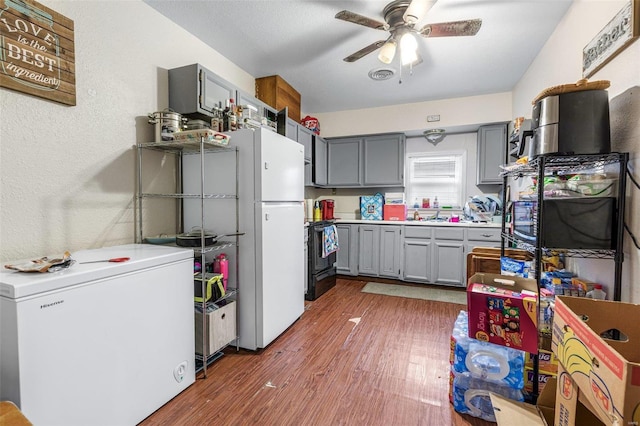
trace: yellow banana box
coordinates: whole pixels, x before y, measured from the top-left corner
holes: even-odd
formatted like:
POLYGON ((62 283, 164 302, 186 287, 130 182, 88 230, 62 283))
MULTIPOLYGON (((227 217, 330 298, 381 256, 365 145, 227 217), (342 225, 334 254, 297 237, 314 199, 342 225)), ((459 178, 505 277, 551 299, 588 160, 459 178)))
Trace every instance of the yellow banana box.
MULTIPOLYGON (((556 379, 553 377, 548 380, 547 386, 540 393, 537 399, 536 405, 523 402, 514 401, 494 393, 490 393, 491 401, 498 426, 512 426, 516 424, 520 426, 549 426, 554 425, 556 396, 556 379)), ((602 424, 588 409, 578 402, 577 415, 575 425, 584 426, 588 426, 601 425, 602 424)))
POLYGON ((579 425, 576 420, 576 409, 579 401, 589 408, 605 425, 640 425, 640 320, 640 305, 567 296, 558 296, 556 300, 552 339, 552 349, 559 361, 557 382, 558 382, 555 412, 555 424, 564 426, 579 425))

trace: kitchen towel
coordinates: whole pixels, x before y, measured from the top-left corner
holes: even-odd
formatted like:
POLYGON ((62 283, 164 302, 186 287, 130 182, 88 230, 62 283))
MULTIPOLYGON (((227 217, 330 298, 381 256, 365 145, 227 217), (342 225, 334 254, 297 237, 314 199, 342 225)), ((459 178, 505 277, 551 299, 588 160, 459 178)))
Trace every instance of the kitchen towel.
POLYGON ((338 238, 337 229, 335 225, 331 225, 324 227, 323 232, 322 257, 325 258, 331 254, 339 249, 338 244, 338 238))

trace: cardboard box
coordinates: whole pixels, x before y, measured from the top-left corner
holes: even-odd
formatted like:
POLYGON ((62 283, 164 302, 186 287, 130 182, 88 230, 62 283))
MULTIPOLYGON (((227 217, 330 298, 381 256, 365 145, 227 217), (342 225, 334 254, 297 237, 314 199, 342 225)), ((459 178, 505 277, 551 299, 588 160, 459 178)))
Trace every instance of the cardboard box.
POLYGON ((640 327, 638 321, 640 317, 640 305, 565 296, 560 296, 556 298, 552 343, 552 348, 559 361, 558 374, 559 390, 556 411, 561 413, 563 425, 579 425, 575 418, 576 402, 581 401, 597 415, 605 425, 629 425, 640 424, 640 327), (619 334, 620 340, 615 340, 615 334, 619 334))
POLYGON ((406 220, 407 210, 407 206, 404 204, 385 204, 383 207, 383 219, 391 221, 402 221, 406 220))
MULTIPOLYGON (((555 378, 550 378, 545 388, 540 394, 537 400, 536 405, 510 400, 493 393, 490 396, 498 426, 511 426, 515 424, 522 426, 549 426, 554 425, 557 386, 555 378)), ((576 425, 585 426, 593 426, 602 424, 588 409, 580 404, 578 408, 578 416, 576 425)))
MULTIPOLYGON (((538 358, 538 369, 551 373, 556 374, 558 367, 558 362, 557 358, 553 352, 541 349, 539 349, 537 354, 538 358)), ((525 363, 525 367, 533 368, 533 360, 536 354, 527 353, 525 363)))
POLYGON ((468 279, 467 294, 469 318, 469 336, 479 340, 510 347, 532 353, 538 353, 537 308, 537 285, 535 280, 531 279, 494 274, 476 273, 468 279))
MULTIPOLYGON (((556 380, 556 397, 554 411, 554 425, 559 426, 589 426, 612 425, 612 423, 603 423, 599 417, 594 414, 597 410, 581 392, 577 385, 570 375, 565 371, 563 366, 559 364, 558 373, 556 380)), ((616 426, 622 426, 622 423, 616 423, 616 426)))
MULTIPOLYGON (((206 332, 204 336, 206 344, 206 356, 213 354, 225 347, 237 337, 236 330, 236 301, 229 301, 226 305, 222 306, 218 309, 206 314, 206 332)), ((203 351, 202 313, 195 312, 195 353, 201 356, 203 351)))
POLYGON ((551 378, 549 382, 549 386, 545 387, 546 391, 542 391, 538 397, 536 405, 510 400, 494 393, 490 393, 491 402, 494 409, 494 413, 498 426, 511 426, 516 423, 521 426, 548 426, 553 425, 556 387, 555 378, 551 378), (513 421, 517 418, 517 422, 513 421))
POLYGON ((383 211, 384 197, 379 193, 372 196, 360 196, 360 211, 362 220, 383 220, 383 211))
MULTIPOLYGON (((539 368, 538 373, 538 387, 537 391, 539 395, 543 390, 544 390, 550 379, 556 377, 556 373, 545 371, 539 368)), ((524 390, 528 393, 533 393, 533 383, 534 371, 532 367, 525 367, 524 372, 525 381, 524 390)))

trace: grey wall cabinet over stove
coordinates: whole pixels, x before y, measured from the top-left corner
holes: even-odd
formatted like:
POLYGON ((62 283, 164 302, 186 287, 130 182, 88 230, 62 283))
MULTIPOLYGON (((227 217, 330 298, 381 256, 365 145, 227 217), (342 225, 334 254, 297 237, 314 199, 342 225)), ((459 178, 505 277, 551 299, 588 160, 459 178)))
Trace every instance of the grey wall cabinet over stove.
POLYGON ((503 180, 500 174, 501 170, 499 166, 503 164, 505 158, 507 147, 507 123, 500 124, 481 126, 478 131, 477 158, 477 175, 476 184, 502 184, 503 180))
POLYGON ((338 238, 340 249, 337 254, 336 267, 336 273, 353 276, 358 276, 358 258, 359 246, 358 231, 359 225, 353 224, 337 224, 338 238))
POLYGON ((328 181, 327 186, 334 187, 369 187, 404 186, 404 180, 405 134, 388 134, 327 139, 327 159, 328 181))
POLYGON ((225 100, 236 99, 236 87, 211 71, 198 64, 193 64, 168 70, 169 96, 169 108, 182 114, 209 120, 212 115, 213 108, 225 104, 225 100))
POLYGON ((327 139, 327 146, 328 186, 357 187, 361 186, 361 177, 362 165, 361 150, 362 138, 340 138, 338 139, 327 139))
POLYGON ((327 143, 325 139, 317 135, 313 135, 313 147, 312 170, 312 181, 314 185, 322 187, 327 185, 327 143))

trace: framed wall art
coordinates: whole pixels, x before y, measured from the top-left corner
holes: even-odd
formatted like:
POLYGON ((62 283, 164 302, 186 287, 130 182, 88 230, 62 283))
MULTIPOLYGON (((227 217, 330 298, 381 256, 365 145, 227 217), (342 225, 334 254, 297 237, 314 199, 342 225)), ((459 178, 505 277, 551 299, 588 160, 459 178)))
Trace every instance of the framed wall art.
POLYGON ((74 27, 73 21, 33 0, 0 0, 0 87, 6 88, 69 105, 76 105, 74 27))
POLYGON ((630 0, 620 11, 583 49, 583 55, 582 74, 584 78, 588 78, 601 68, 622 51, 640 35, 640 0, 630 0))

